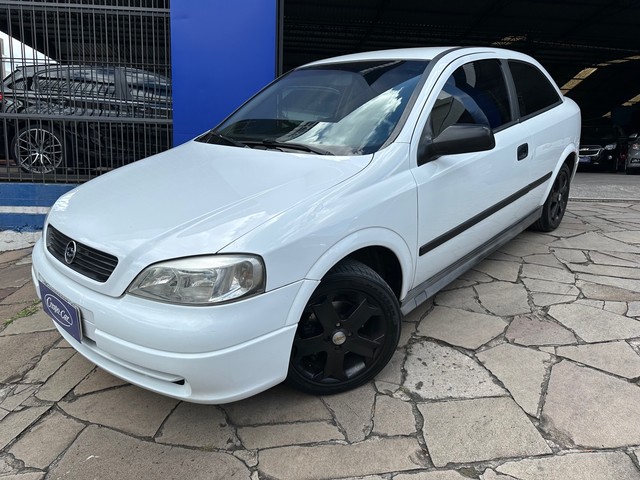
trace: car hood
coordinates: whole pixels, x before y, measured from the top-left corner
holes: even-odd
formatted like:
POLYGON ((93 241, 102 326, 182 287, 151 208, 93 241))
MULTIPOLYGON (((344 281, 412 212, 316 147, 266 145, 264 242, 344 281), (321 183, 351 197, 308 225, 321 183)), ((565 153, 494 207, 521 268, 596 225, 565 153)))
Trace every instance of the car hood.
POLYGON ((74 240, 119 257, 118 272, 128 267, 138 271, 152 263, 170 258, 213 253, 290 207, 339 183, 360 171, 370 162, 372 156, 335 157, 220 146, 191 141, 184 145, 116 170, 95 179, 62 196, 52 208, 47 222, 74 240))
POLYGON ((608 138, 598 137, 581 137, 580 145, 598 145, 603 146, 614 143, 618 143, 616 138, 612 137, 608 138))

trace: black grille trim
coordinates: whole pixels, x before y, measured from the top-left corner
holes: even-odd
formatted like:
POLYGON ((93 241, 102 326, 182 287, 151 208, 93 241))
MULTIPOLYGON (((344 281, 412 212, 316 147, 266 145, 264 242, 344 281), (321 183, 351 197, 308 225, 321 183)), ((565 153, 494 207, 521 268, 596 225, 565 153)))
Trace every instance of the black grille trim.
POLYGON ((76 241, 76 256, 70 265, 65 260, 65 251, 67 244, 74 240, 63 234, 50 224, 47 228, 46 244, 47 249, 56 259, 73 270, 92 279, 102 283, 106 282, 116 267, 118 262, 117 257, 100 251, 85 245, 76 241))

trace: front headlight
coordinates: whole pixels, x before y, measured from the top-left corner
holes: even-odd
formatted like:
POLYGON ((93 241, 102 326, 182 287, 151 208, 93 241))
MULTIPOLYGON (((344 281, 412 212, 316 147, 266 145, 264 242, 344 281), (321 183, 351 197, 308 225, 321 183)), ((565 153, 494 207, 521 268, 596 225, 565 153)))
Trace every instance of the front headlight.
POLYGON ((606 150, 614 150, 617 146, 617 144, 615 143, 610 143, 612 144, 608 144, 604 147, 605 149, 606 150))
POLYGON ((150 266, 140 273, 128 289, 128 293, 153 300, 178 304, 199 305, 210 305, 235 300, 264 291, 265 279, 265 269, 260 257, 249 255, 212 255, 180 259, 163 262, 150 266))

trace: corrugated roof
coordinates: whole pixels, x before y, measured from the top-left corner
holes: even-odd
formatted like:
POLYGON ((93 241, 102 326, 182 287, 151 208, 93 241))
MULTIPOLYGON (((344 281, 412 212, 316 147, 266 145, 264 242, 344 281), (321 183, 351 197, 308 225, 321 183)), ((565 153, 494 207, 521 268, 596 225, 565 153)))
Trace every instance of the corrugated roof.
POLYGON ((493 45, 524 52, 539 60, 550 72, 559 86, 563 86, 587 67, 598 67, 595 71, 566 93, 581 105, 585 117, 598 117, 623 104, 640 93, 640 0, 449 0, 440 2, 417 0, 283 0, 283 70, 320 58, 370 50, 419 46, 466 45, 493 45))

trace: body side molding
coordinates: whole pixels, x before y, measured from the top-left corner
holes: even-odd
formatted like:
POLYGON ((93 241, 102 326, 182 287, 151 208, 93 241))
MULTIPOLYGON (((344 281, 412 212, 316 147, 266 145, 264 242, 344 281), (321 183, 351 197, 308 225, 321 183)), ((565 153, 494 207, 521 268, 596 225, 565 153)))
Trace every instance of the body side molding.
POLYGON ((515 237, 536 221, 540 216, 543 207, 538 207, 534 211, 527 215, 510 227, 506 229, 453 264, 422 283, 408 292, 407 296, 401 301, 401 307, 402 313, 406 315, 436 293, 442 288, 490 254, 515 237))
POLYGON ((490 216, 509 205, 544 183, 553 176, 551 171, 542 177, 526 186, 503 200, 483 211, 461 224, 420 247, 419 254, 421 256, 443 244, 489 217, 490 216))

